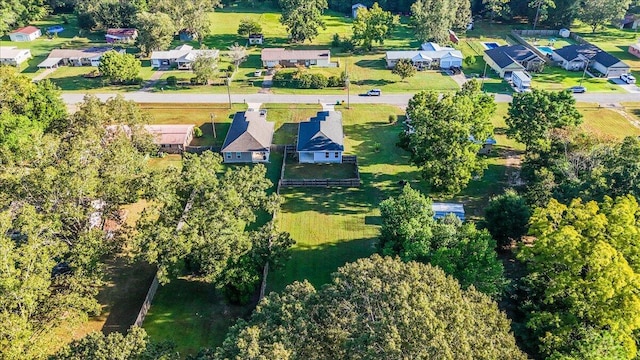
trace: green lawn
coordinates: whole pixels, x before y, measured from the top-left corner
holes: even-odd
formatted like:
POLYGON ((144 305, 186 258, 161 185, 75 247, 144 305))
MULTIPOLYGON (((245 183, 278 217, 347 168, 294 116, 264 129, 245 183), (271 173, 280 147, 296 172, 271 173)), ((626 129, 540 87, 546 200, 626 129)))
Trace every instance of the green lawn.
POLYGON ((222 344, 229 327, 240 317, 248 315, 252 309, 251 306, 236 306, 228 304, 220 293, 216 291, 213 285, 190 280, 185 278, 179 278, 159 288, 143 325, 151 340, 156 341, 171 340, 177 345, 177 349, 183 357, 188 354, 193 354, 203 347, 214 348, 222 344))
MULTIPOLYGON (((581 71, 568 71, 558 67, 547 65, 544 69, 542 73, 532 73, 532 87, 547 90, 563 90, 579 84, 583 74, 581 71)), ((592 78, 587 75, 584 79, 582 85, 587 88, 588 92, 626 93, 626 91, 607 79, 599 78, 592 78)))
POLYGON ((579 103, 578 107, 584 118, 584 122, 581 127, 586 131, 593 134, 598 137, 607 140, 616 141, 628 136, 640 136, 640 129, 637 122, 638 118, 634 114, 633 109, 619 109, 624 113, 626 111, 628 118, 616 111, 611 109, 603 108, 595 104, 579 103), (636 120, 636 125, 632 124, 629 120, 636 120))
POLYGON ((240 104, 234 104, 231 110, 224 104, 183 104, 161 103, 140 104, 140 106, 151 115, 150 123, 155 124, 193 124, 199 127, 203 132, 203 136, 199 138, 194 138, 191 144, 194 146, 222 146, 225 137, 235 112, 244 110, 247 106, 240 104), (212 113, 215 125, 216 135, 214 138, 213 128, 211 123, 212 113))
POLYGON ((285 168, 285 178, 290 179, 350 179, 356 177, 356 168, 355 164, 348 163, 332 164, 301 164, 297 162, 297 159, 292 156, 288 156, 285 168))

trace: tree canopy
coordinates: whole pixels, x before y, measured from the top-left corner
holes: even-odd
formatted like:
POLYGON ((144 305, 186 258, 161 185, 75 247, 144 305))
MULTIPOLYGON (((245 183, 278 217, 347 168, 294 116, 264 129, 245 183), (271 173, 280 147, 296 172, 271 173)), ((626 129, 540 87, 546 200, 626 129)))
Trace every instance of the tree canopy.
POLYGON ((282 10, 282 14, 280 18, 280 23, 285 25, 290 36, 291 41, 296 42, 303 42, 306 40, 313 40, 318 34, 318 28, 326 29, 326 26, 322 18, 322 14, 327 8, 327 0, 279 0, 279 4, 282 10))
POLYGON ((590 353, 584 358, 598 358, 600 349, 592 344, 608 344, 607 348, 612 351, 625 350, 622 358, 633 359, 637 353, 637 344, 633 334, 640 326, 640 296, 637 291, 640 286, 640 258, 639 205, 633 196, 624 196, 614 200, 606 196, 602 203, 586 202, 576 199, 566 206, 552 199, 546 207, 536 209, 531 219, 530 235, 536 238, 532 246, 524 246, 517 257, 526 262, 529 272, 525 282, 529 297, 522 303, 528 317, 527 326, 539 340, 540 350, 544 355, 567 356, 578 353, 590 353))
POLYGON ((496 106, 493 96, 481 92, 479 83, 474 80, 466 83, 461 90, 454 94, 444 94, 441 99, 437 93, 424 91, 417 93, 408 103, 407 114, 415 131, 404 136, 404 143, 412 158, 412 162, 421 168, 422 176, 434 190, 454 194, 462 190, 468 183, 473 175, 481 172, 485 166, 477 153, 492 134, 490 116, 495 112, 496 106))
POLYGON ((518 240, 527 233, 528 222, 531 215, 531 211, 524 198, 512 189, 507 189, 505 193, 492 198, 488 206, 485 211, 485 217, 488 230, 500 246, 505 246, 510 244, 512 240, 518 240))
POLYGON ((382 255, 398 256, 405 261, 418 261, 439 266, 459 281, 464 289, 472 285, 478 290, 490 296, 497 296, 501 294, 506 284, 503 273, 503 266, 497 258, 495 250, 496 244, 486 230, 479 230, 471 223, 462 224, 458 218, 452 215, 440 220, 434 220, 431 205, 431 200, 409 186, 405 186, 401 194, 397 197, 384 200, 380 206, 382 221, 381 231, 377 247, 382 255))
POLYGON ((86 336, 67 345, 55 354, 49 357, 49 360, 83 360, 87 359, 100 360, 111 360, 115 359, 130 360, 145 360, 149 359, 168 360, 176 360, 180 358, 175 350, 173 345, 169 343, 154 343, 150 342, 144 329, 137 327, 132 327, 124 337, 121 333, 115 332, 105 335, 100 332, 93 332, 86 336))
POLYGON ((111 84, 122 84, 133 83, 138 78, 141 68, 141 62, 131 54, 121 53, 114 51, 108 51, 102 55, 98 68, 103 77, 107 78, 111 84))
POLYGON ((509 104, 508 115, 505 120, 508 127, 507 132, 508 136, 526 145, 528 151, 548 150, 550 146, 551 132, 555 129, 578 126, 582 121, 582 116, 575 107, 576 99, 568 90, 558 92, 534 89, 530 92, 514 93, 513 101, 509 104))
POLYGON ((393 69, 392 68, 392 73, 399 76, 403 81, 407 78, 414 76, 416 72, 416 69, 411 59, 399 59, 393 69))
POLYGON ((155 174, 157 187, 149 191, 148 198, 157 206, 147 207, 137 225, 137 250, 145 260, 158 265, 158 275, 161 282, 166 283, 187 268, 203 279, 221 287, 227 287, 233 299, 241 301, 246 300, 245 294, 253 292, 262 267, 266 262, 277 263, 293 243, 287 234, 278 233, 273 225, 254 231, 248 230, 257 220, 256 213, 262 210, 273 211, 279 202, 277 195, 268 195, 267 190, 272 184, 265 176, 266 168, 262 165, 223 170, 221 156, 208 151, 199 156, 186 154, 183 160, 183 173, 178 173, 174 168, 155 174), (182 212, 188 202, 188 211, 182 212), (262 254, 269 254, 266 261, 262 254), (180 221, 184 225, 177 230, 180 221), (266 251, 264 242, 269 244, 266 251))
POLYGON ((168 48, 171 43, 173 36, 177 31, 171 18, 166 14, 159 12, 156 13, 142 12, 137 15, 135 23, 139 33, 136 43, 140 48, 142 52, 148 54, 153 51, 164 49, 168 48))
POLYGON ((471 5, 469 0, 416 0, 411 7, 411 16, 410 23, 418 40, 423 42, 428 41, 444 42, 449 40, 449 29, 455 29, 466 30, 466 26, 469 22, 471 18, 471 5))
POLYGON ((359 8, 357 11, 357 16, 354 20, 353 25, 353 40, 361 45, 366 51, 371 51, 373 42, 377 42, 378 44, 382 45, 386 39, 390 36, 393 30, 399 23, 399 16, 393 14, 389 11, 384 11, 376 1, 370 9, 366 8, 359 8))
POLYGON ((414 262, 404 263, 397 259, 375 256, 345 265, 334 274, 332 282, 317 290, 307 282, 290 284, 281 294, 273 293, 262 300, 249 320, 240 320, 231 330, 223 344, 213 356, 203 358, 225 359, 238 358, 320 359, 366 358, 408 358, 471 357, 475 359, 494 359, 499 358, 526 359, 517 347, 506 317, 489 298, 472 289, 461 290, 456 281, 446 275, 438 268, 414 262))
POLYGON ((632 0, 582 0, 578 12, 578 18, 591 27, 593 34, 601 26, 612 23, 614 21, 623 19, 632 1, 632 0))
POLYGON ((255 34, 262 33, 262 26, 257 20, 248 18, 243 18, 240 22, 237 32, 239 35, 246 36, 251 34, 255 34))

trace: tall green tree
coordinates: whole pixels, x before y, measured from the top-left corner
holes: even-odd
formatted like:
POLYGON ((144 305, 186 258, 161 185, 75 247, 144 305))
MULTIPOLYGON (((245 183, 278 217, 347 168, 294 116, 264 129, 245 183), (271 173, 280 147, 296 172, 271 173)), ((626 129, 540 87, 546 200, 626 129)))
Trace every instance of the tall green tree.
POLYGON ((190 34, 194 39, 199 41, 200 45, 205 37, 211 34, 211 29, 212 25, 208 16, 208 13, 212 12, 221 5, 220 0, 187 0, 178 2, 171 0, 157 0, 150 4, 150 10, 153 12, 161 12, 167 14, 172 20, 177 31, 184 31, 190 34))
POLYGON ((403 81, 407 78, 413 77, 416 73, 416 69, 411 59, 399 59, 396 64, 392 70, 393 74, 400 76, 401 80, 403 81))
POLYGON ((154 13, 142 12, 137 15, 135 24, 139 34, 136 42, 143 53, 148 54, 153 51, 162 50, 167 49, 173 40, 173 36, 177 31, 171 18, 167 14, 159 12, 154 13))
MULTIPOLYGON (((640 284, 638 245, 640 238, 638 228, 638 203, 634 197, 627 196, 615 199, 605 198, 604 203, 586 202, 576 199, 567 206, 551 200, 546 207, 536 209, 531 219, 530 234, 536 238, 532 246, 524 246, 518 257, 526 263, 529 271, 525 283, 528 290, 528 299, 522 303, 528 315, 527 326, 539 340, 542 355, 561 354, 571 354, 578 350, 582 352, 588 350, 596 355, 598 349, 586 345, 592 342, 591 334, 606 331, 612 335, 617 348, 623 347, 625 355, 621 358, 633 359, 637 353, 637 346, 633 333, 640 328, 640 296, 637 291, 640 284)), ((584 358, 594 358, 593 354, 584 358)))
POLYGON ((210 55, 204 54, 199 54, 196 58, 192 66, 193 72, 199 84, 207 84, 209 80, 214 79, 217 73, 217 58, 210 55))
POLYGON ((497 196, 491 199, 488 206, 485 211, 485 217, 488 229, 492 236, 497 242, 499 246, 505 246, 510 244, 512 240, 518 240, 527 233, 528 222, 531 215, 531 210, 526 203, 525 199, 512 189, 507 189, 505 193, 497 196))
POLYGON ((282 14, 280 18, 280 23, 286 27, 292 42, 303 42, 306 40, 313 40, 318 34, 318 28, 326 29, 326 26, 322 18, 322 14, 327 8, 327 0, 279 0, 279 4, 282 10, 282 14))
POLYGON ((493 21, 497 17, 504 17, 509 14, 510 9, 509 6, 509 0, 482 0, 482 4, 484 5, 486 11, 489 12, 491 21, 493 21))
POLYGON ((410 23, 418 40, 423 41, 430 41, 443 42, 448 41, 449 37, 448 30, 453 28, 465 31, 471 17, 471 5, 469 0, 416 0, 411 7, 411 16, 410 23))
POLYGON ((397 255, 405 261, 419 261, 441 267, 448 274, 456 278, 464 289, 472 285, 481 292, 494 297, 501 294, 506 283, 503 273, 503 266, 497 258, 495 241, 486 230, 477 230, 474 224, 462 224, 460 220, 453 215, 437 221, 433 219, 433 212, 431 208, 431 201, 418 191, 406 186, 398 197, 384 200, 380 205, 382 225, 377 249, 384 255, 397 255))
POLYGON ((551 144, 551 131, 565 127, 572 128, 582 123, 582 117, 575 105, 576 100, 569 91, 556 92, 534 89, 532 91, 514 94, 513 100, 509 105, 508 114, 505 120, 508 127, 507 132, 508 136, 526 145, 528 151, 547 151, 551 144))
POLYGON ((242 18, 238 27, 237 33, 242 36, 247 36, 251 34, 255 34, 262 33, 262 26, 257 20, 248 18, 242 18))
POLYGON ((353 23, 353 39, 360 44, 366 51, 370 51, 374 42, 383 45, 385 39, 389 38, 393 30, 399 23, 399 16, 393 14, 389 11, 384 11, 376 1, 370 9, 366 8, 362 8, 358 9, 358 13, 353 23))
POLYGON ((43 358, 44 343, 50 335, 53 328, 63 321, 73 324, 86 319, 88 313, 98 314, 100 308, 94 297, 97 292, 95 287, 82 281, 81 275, 69 271, 67 265, 61 266, 67 271, 53 271, 65 252, 65 247, 57 233, 60 229, 60 224, 40 213, 32 205, 24 205, 15 210, 6 210, 0 213, 0 353, 3 359, 11 360, 43 358))
POLYGON ((473 175, 482 172, 484 164, 477 154, 485 140, 491 136, 492 132, 490 117, 495 111, 496 107, 493 96, 480 92, 480 84, 476 81, 470 81, 465 84, 461 90, 454 94, 444 94, 441 99, 437 93, 424 91, 417 94, 410 100, 407 109, 407 114, 415 131, 405 136, 406 148, 411 152, 412 162, 420 168, 424 179, 429 183, 433 190, 454 194, 462 190, 468 183, 473 175))
POLYGON ((79 21, 80 25, 88 30, 95 28, 103 29, 114 28, 124 28, 133 27, 135 22, 136 16, 139 10, 135 3, 131 1, 124 1, 102 0, 95 1, 91 0, 79 0, 75 7, 75 10, 79 18, 83 18, 83 21, 79 21))
POLYGON ((20 74, 10 67, 0 67, 0 162, 5 164, 29 160, 41 152, 41 146, 48 141, 42 139, 47 132, 51 131, 65 122, 68 115, 65 104, 60 97, 60 90, 48 80, 33 83, 30 79, 20 74))
POLYGON ((16 27, 28 25, 30 23, 41 19, 48 14, 49 10, 45 5, 44 0, 0 0, 0 34, 5 34, 16 27))
POLYGON ((274 200, 265 191, 272 185, 265 175, 267 170, 262 165, 223 170, 221 157, 217 154, 206 152, 200 156, 186 154, 183 163, 183 172, 179 175, 173 168, 157 174, 158 180, 156 190, 149 192, 148 197, 157 205, 147 208, 138 223, 137 247, 142 257, 152 263, 157 264, 159 277, 162 282, 168 282, 174 276, 182 271, 186 260, 207 281, 217 284, 221 283, 230 264, 236 264, 242 256, 250 252, 252 248, 251 234, 246 228, 256 221, 256 212, 274 200), (175 230, 181 219, 185 225, 179 230, 175 230), (182 214, 186 203, 191 203, 189 210, 182 214))
POLYGON ((164 360, 172 360, 181 358, 175 350, 175 345, 168 343, 153 343, 149 341, 147 334, 144 329, 137 327, 132 327, 126 335, 116 332, 105 335, 100 332, 93 332, 86 336, 67 345, 49 358, 51 360, 82 360, 86 359, 105 360, 115 359, 132 360, 159 359, 164 360))
POLYGON ((581 2, 580 9, 578 13, 578 18, 591 27, 592 33, 596 32, 598 28, 611 23, 612 21, 622 19, 626 13, 632 1, 630 0, 585 0, 581 2))
POLYGON ((248 320, 240 320, 230 331, 222 346, 211 356, 204 355, 199 359, 262 358, 294 359, 397 358, 455 358, 494 359, 498 358, 523 359, 527 357, 517 348, 506 317, 488 297, 472 289, 461 290, 457 282, 437 268, 413 262, 403 263, 398 259, 375 256, 345 265, 334 274, 331 282, 318 291, 308 282, 290 284, 281 294, 272 293, 262 301, 248 320))
POLYGON ((134 82, 138 78, 141 68, 141 62, 131 54, 121 53, 114 51, 108 51, 102 55, 98 68, 103 77, 105 77, 112 84, 125 84, 134 82))

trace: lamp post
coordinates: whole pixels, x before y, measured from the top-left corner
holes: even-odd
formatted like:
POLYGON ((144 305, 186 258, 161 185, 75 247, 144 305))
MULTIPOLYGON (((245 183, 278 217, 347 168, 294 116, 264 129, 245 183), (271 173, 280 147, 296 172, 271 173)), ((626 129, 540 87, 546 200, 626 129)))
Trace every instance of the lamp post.
POLYGON ((227 77, 225 81, 227 87, 228 97, 229 105, 229 109, 233 108, 232 107, 232 103, 231 100, 230 91, 231 77, 227 77))

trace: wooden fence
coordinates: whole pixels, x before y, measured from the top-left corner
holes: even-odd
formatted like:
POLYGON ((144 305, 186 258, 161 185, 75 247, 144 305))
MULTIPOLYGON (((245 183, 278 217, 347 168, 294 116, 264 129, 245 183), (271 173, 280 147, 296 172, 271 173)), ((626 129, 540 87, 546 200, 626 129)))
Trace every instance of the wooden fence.
POLYGON ((327 187, 331 186, 346 187, 360 187, 360 177, 357 160, 357 156, 353 155, 344 155, 341 162, 354 164, 356 176, 355 178, 341 179, 285 179, 285 171, 287 154, 295 152, 295 147, 292 145, 285 145, 284 148, 283 161, 280 179, 278 183, 278 194, 281 186, 292 187, 327 187))
POLYGON ((281 179, 279 183, 280 186, 293 187, 327 187, 331 186, 346 187, 360 187, 360 178, 352 178, 350 179, 281 179))
POLYGON ((134 323, 134 327, 135 326, 141 327, 148 311, 150 307, 159 285, 157 274, 154 278, 148 291, 142 306, 134 323))
MULTIPOLYGON (((136 326, 142 326, 144 320, 159 286, 159 282, 157 272, 148 290, 148 291, 140 311, 139 312, 134 324, 136 326)), ((176 232, 180 231, 185 224, 185 218, 187 214, 191 208, 195 197, 195 191, 193 191, 190 196, 184 209, 180 220, 176 227, 176 232)))
POLYGON ((544 53, 534 46, 525 40, 522 36, 539 36, 558 35, 558 30, 512 30, 511 35, 514 38, 521 44, 529 49, 545 61, 545 63, 552 63, 552 59, 548 57, 546 53, 544 53), (533 32, 536 34, 527 34, 533 32))

